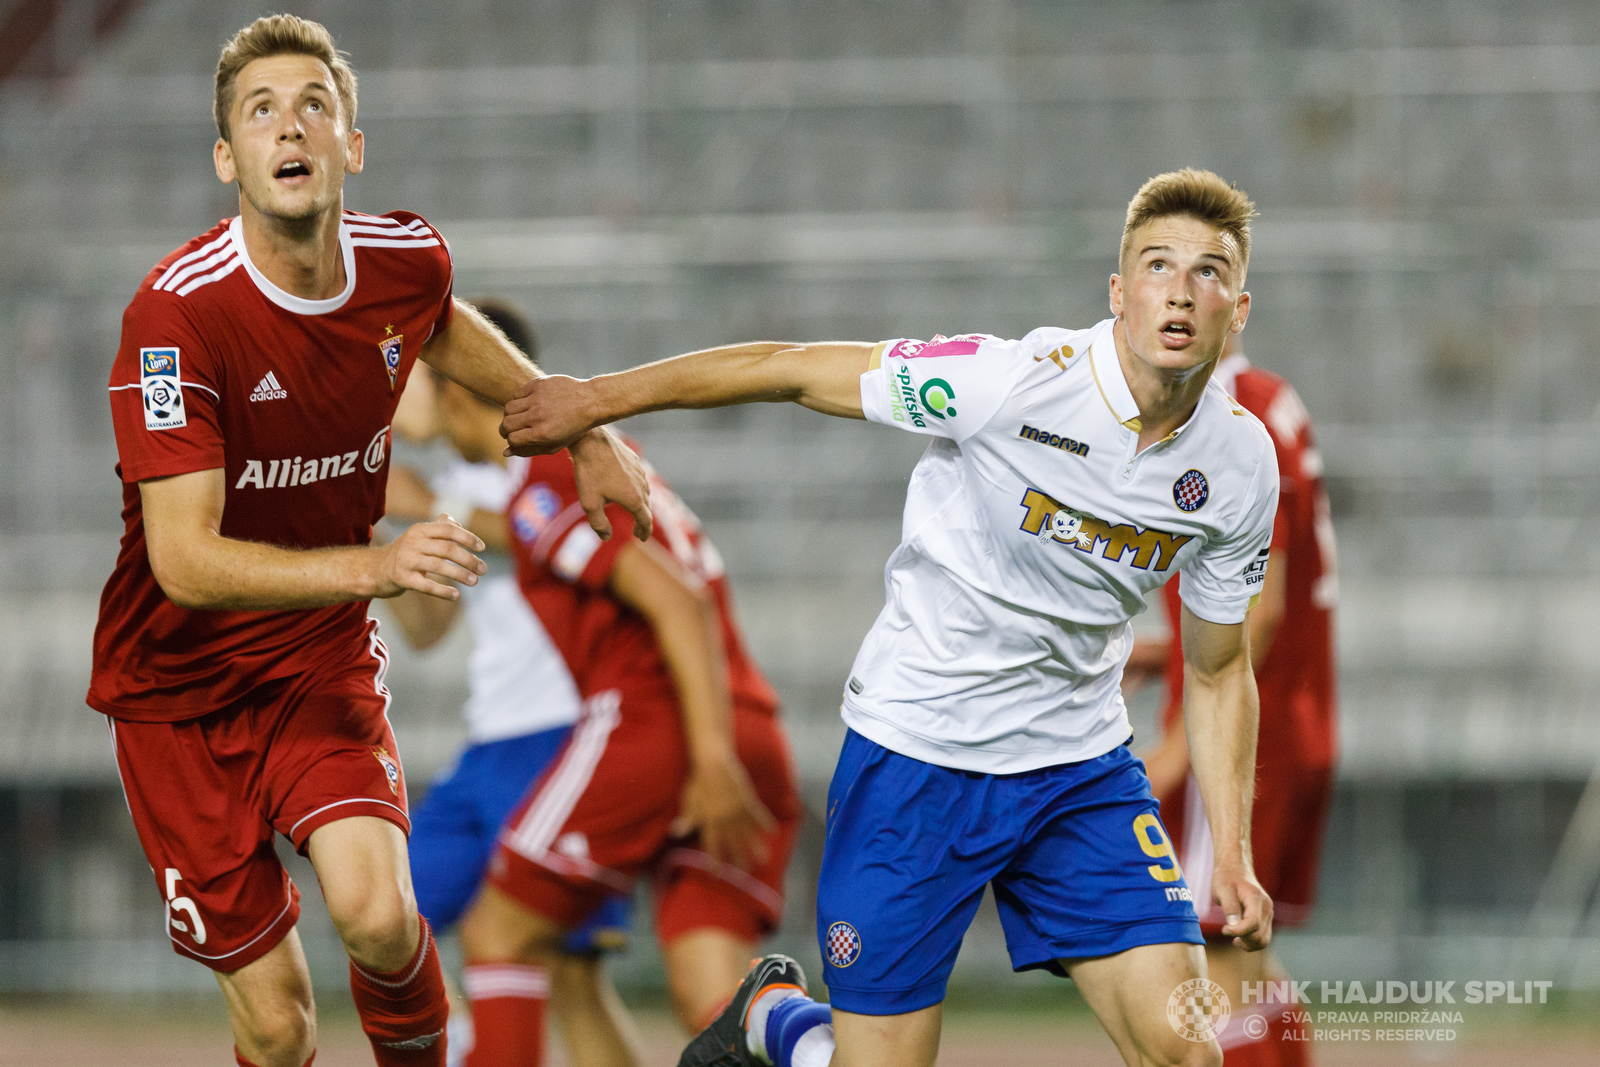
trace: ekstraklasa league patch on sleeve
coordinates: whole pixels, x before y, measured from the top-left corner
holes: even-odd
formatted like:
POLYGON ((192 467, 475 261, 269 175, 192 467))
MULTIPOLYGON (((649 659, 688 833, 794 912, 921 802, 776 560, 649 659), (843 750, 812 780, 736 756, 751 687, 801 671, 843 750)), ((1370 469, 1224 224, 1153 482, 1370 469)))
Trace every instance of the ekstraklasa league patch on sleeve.
POLYGON ((179 367, 179 349, 175 347, 140 348, 141 389, 147 430, 154 431, 185 427, 187 423, 179 367))

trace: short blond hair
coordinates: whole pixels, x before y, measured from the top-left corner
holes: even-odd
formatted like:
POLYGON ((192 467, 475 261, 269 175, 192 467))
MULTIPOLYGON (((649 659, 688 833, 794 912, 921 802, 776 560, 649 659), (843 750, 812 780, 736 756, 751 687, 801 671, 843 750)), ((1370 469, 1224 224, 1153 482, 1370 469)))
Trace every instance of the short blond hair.
POLYGON ((1235 237, 1241 255, 1240 274, 1241 279, 1248 264, 1250 249, 1250 221, 1256 216, 1255 205, 1246 194, 1211 171, 1191 168, 1159 174, 1148 180, 1129 202, 1118 262, 1126 266, 1134 233, 1138 228, 1155 219, 1174 216, 1188 216, 1213 226, 1235 237))
POLYGON ((279 55, 308 55, 322 61, 330 70, 347 126, 353 129, 357 107, 357 78, 347 59, 347 54, 337 50, 332 34, 322 24, 290 14, 263 16, 239 31, 223 48, 216 70, 215 82, 214 115, 221 139, 230 140, 230 121, 237 75, 246 65, 254 60, 279 55))

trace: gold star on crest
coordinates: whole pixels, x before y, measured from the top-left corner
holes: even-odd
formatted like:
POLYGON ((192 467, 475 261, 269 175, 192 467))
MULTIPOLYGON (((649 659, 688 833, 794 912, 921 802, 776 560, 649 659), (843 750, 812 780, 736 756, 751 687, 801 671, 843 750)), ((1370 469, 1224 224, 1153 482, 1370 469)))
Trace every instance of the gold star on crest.
POLYGON ((392 335, 394 331, 394 324, 387 324, 385 327, 385 336, 387 337, 392 335))

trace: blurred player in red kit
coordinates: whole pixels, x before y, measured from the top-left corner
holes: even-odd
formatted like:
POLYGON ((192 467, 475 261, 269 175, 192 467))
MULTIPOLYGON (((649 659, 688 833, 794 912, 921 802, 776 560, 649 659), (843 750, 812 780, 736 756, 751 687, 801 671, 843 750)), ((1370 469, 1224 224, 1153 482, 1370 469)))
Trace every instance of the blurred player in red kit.
MULTIPOLYGON (((447 1004, 433 939, 416 906, 408 874, 406 782, 387 716, 386 653, 365 604, 407 590, 453 599, 484 570, 479 539, 447 516, 414 526, 390 545, 370 547, 371 526, 383 515, 391 418, 415 360, 499 403, 539 372, 472 309, 453 300, 451 258, 442 236, 419 216, 402 211, 379 217, 344 210, 343 178, 363 168, 354 75, 322 25, 277 15, 248 25, 225 46, 216 71, 217 177, 240 186, 240 213, 168 255, 145 279, 129 306, 109 384, 126 523, 118 559, 101 599, 88 704, 106 715, 130 812, 165 905, 174 950, 213 968, 226 1000, 240 1065, 300 1067, 315 1057, 316 1025, 309 974, 295 929, 300 897, 272 849, 278 832, 312 860, 334 925, 349 952, 351 991, 377 1062, 385 1067, 444 1063, 447 1004)), ((588 513, 603 525, 603 500, 620 501, 649 529, 644 468, 614 437, 593 437, 574 453, 588 513)))
MULTIPOLYGON (((1252 842, 1257 874, 1274 901, 1278 923, 1291 926, 1307 923, 1314 902, 1319 855, 1332 793, 1337 743, 1333 621, 1338 592, 1335 542, 1319 456, 1308 412, 1292 386, 1278 375, 1249 364, 1234 337, 1213 378, 1266 426, 1277 451, 1280 491, 1265 579, 1258 602, 1249 614, 1250 646, 1261 707, 1252 842)), ((1205 815, 1190 769, 1182 715, 1183 659, 1179 641, 1138 641, 1127 668, 1130 679, 1165 674, 1167 690, 1162 741, 1143 755, 1162 818, 1180 848, 1180 862, 1192 888, 1205 936, 1210 977, 1224 987, 1238 1016, 1220 1039, 1227 1067, 1295 1067, 1309 1062, 1309 1029, 1285 1023, 1283 1005, 1243 1002, 1241 985, 1288 978, 1270 951, 1250 955, 1219 936, 1222 918, 1209 895, 1213 849, 1205 815)), ((1174 583, 1163 590, 1173 635, 1178 633, 1180 604, 1174 583)))
MULTIPOLYGON (((775 928, 782 914, 784 877, 801 810, 775 694, 744 648, 721 558, 689 507, 651 470, 651 501, 656 521, 651 540, 601 542, 581 519, 569 459, 560 454, 534 457, 507 510, 511 548, 523 593, 566 662, 585 705, 564 750, 507 818, 483 893, 460 923, 466 967, 549 966, 566 934, 643 875, 651 880, 672 1005, 685 1030, 696 1032, 720 1012, 745 974, 755 942, 775 928)), ((467 1067, 535 1067, 542 1062, 542 1001, 470 992, 476 1036, 467 1067)))

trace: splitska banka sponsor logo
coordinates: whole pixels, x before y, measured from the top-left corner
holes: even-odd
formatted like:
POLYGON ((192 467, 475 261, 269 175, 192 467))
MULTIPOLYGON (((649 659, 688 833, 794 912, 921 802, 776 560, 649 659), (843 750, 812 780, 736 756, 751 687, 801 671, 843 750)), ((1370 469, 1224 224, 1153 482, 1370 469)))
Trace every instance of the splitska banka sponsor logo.
POLYGON ((1125 562, 1137 569, 1167 571, 1182 548, 1195 535, 1180 535, 1154 529, 1142 529, 1130 523, 1112 524, 1090 515, 1072 510, 1045 494, 1031 487, 1026 489, 1019 506, 1027 509, 1019 529, 1045 542, 1068 544, 1076 550, 1092 556, 1101 545, 1100 555, 1111 562, 1125 562))

